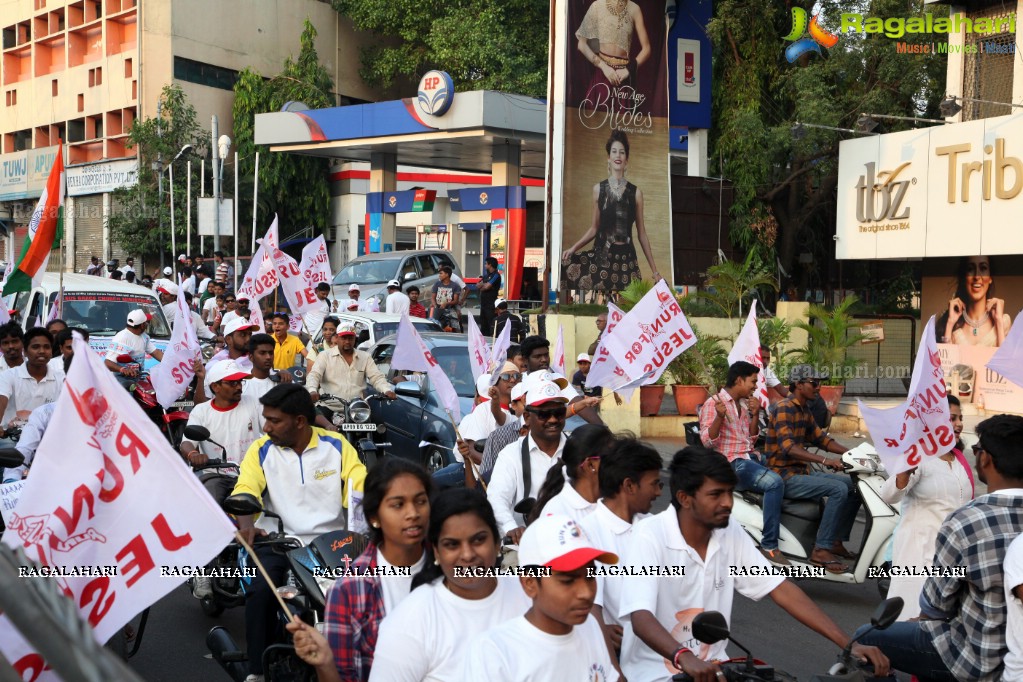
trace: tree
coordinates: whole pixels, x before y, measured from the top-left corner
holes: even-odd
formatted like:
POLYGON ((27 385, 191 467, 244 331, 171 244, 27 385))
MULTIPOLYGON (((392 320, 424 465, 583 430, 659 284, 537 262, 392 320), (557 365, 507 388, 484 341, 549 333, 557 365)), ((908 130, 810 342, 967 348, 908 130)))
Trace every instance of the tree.
MULTIPOLYGON (((159 175, 186 144, 194 146, 192 154, 198 157, 204 156, 209 144, 209 139, 197 122, 195 110, 181 89, 173 84, 162 88, 159 117, 136 120, 130 128, 126 145, 129 149, 137 149, 139 171, 137 184, 115 190, 112 195, 114 207, 110 217, 111 237, 130 254, 140 257, 159 257, 160 253, 170 253, 170 185, 165 177, 163 198, 159 196, 159 175)), ((175 219, 177 244, 183 249, 188 228, 185 209, 186 191, 185 166, 179 161, 174 186, 176 209, 175 219)), ((198 164, 193 164, 193 183, 199 183, 198 164)))
MULTIPOLYGON (((715 44, 713 98, 716 123, 712 131, 712 160, 718 162, 720 174, 734 182, 736 198, 732 208, 731 236, 734 244, 752 252, 761 263, 773 267, 777 256, 786 272, 795 273, 799 251, 811 252, 817 272, 804 272, 803 287, 809 277, 822 278, 833 246, 839 141, 850 134, 805 127, 802 139, 795 139, 790 130, 796 121, 851 129, 862 112, 936 118, 945 83, 945 62, 929 54, 898 54, 895 41, 882 35, 844 34, 837 45, 819 55, 805 53, 795 65, 785 62, 783 36, 791 32, 791 7, 804 7, 808 17, 817 12, 824 26, 837 31, 841 12, 858 12, 874 17, 910 16, 922 12, 922 0, 793 0, 787 4, 769 0, 718 0, 708 32, 715 44)), ((909 33, 900 39, 911 43, 931 40, 929 36, 909 33)), ((882 122, 888 131, 909 127, 914 124, 882 122)))
POLYGON ((489 89, 542 97, 547 93, 549 0, 428 0, 424 2, 395 4, 392 0, 331 0, 335 9, 354 23, 355 29, 374 32, 383 39, 362 50, 360 76, 370 85, 384 87, 406 80, 417 81, 423 73, 434 68, 443 69, 451 75, 456 88, 467 90, 489 89))
MULTIPOLYGON (((260 204, 257 217, 257 232, 265 229, 275 212, 279 219, 279 232, 282 238, 308 227, 321 229, 329 224, 330 206, 327 159, 283 153, 270 153, 268 148, 254 144, 255 114, 265 112, 278 111, 289 101, 303 102, 311 108, 334 107, 333 84, 328 72, 319 61, 314 42, 317 32, 307 18, 300 39, 300 50, 297 58, 287 58, 279 75, 265 80, 257 71, 247 68, 240 73, 234 88, 235 98, 233 109, 235 142, 239 157, 240 177, 253 178, 255 170, 255 151, 260 151, 259 186, 260 204)), ((251 208, 243 202, 240 207, 239 226, 252 224, 251 208)))

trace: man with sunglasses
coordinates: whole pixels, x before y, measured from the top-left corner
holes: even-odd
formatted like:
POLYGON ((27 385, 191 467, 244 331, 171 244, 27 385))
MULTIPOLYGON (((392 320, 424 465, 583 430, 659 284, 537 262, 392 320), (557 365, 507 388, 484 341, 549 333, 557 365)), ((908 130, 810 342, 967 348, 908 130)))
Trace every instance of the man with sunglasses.
MULTIPOLYGON (((594 407, 599 404, 599 397, 583 397, 570 385, 565 377, 555 374, 559 379, 558 383, 562 388, 562 395, 569 404, 567 412, 568 416, 578 415, 590 424, 605 424, 594 407)), ((540 336, 533 335, 526 338, 521 345, 521 353, 526 358, 527 370, 530 374, 538 371, 550 372, 550 341, 540 336)))
POLYGON ((843 542, 848 540, 861 502, 850 477, 843 474, 818 472, 811 469, 810 464, 824 465, 836 472, 843 471, 842 460, 807 451, 806 444, 814 445, 827 453, 843 455, 848 449, 823 432, 806 406, 808 402, 819 396, 820 375, 812 365, 802 364, 793 367, 790 374, 790 395, 777 404, 767 432, 765 447, 769 467, 784 479, 785 498, 818 500, 827 498, 810 561, 831 573, 844 573, 850 569, 839 557, 852 559, 856 556, 845 548, 843 542))
POLYGON ((1023 531, 1023 417, 1003 414, 986 419, 976 426, 979 443, 973 446, 978 478, 987 485, 988 492, 950 514, 940 528, 935 544, 934 566, 949 570, 934 572, 925 582, 920 598, 921 616, 918 621, 897 622, 886 630, 872 632, 863 637, 862 643, 877 646, 890 658, 892 667, 922 679, 938 681, 971 680, 985 682, 1022 679, 1004 664, 1010 649, 1007 639, 1008 608, 1020 606, 1007 604, 1007 589, 1019 581, 1005 578, 1003 566, 1010 545, 1023 531))
POLYGON ((514 511, 515 505, 529 497, 535 499, 549 470, 559 462, 566 440, 563 432, 567 413, 567 401, 558 385, 549 381, 542 381, 530 386, 525 396, 525 409, 529 416, 529 431, 527 435, 503 449, 498 455, 487 491, 487 495, 502 533, 511 537, 513 543, 517 544, 525 528, 524 516, 514 511), (526 481, 524 463, 528 463, 529 468, 528 485, 526 481))

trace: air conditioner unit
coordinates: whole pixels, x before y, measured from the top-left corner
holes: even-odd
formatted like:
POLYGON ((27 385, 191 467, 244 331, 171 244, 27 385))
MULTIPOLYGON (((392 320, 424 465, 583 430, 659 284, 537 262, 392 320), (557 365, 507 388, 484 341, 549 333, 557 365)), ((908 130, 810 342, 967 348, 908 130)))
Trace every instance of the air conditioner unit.
POLYGON ((324 229, 323 234, 326 241, 331 242, 336 242, 337 226, 329 226, 324 229))
POLYGON ((35 206, 29 203, 18 202, 13 204, 13 208, 12 212, 13 216, 13 221, 16 223, 29 223, 35 206))

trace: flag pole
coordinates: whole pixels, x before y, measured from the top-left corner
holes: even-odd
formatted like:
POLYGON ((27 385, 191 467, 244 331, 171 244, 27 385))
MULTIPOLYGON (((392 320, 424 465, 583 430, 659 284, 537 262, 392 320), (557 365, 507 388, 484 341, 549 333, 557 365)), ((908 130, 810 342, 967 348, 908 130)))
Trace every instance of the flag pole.
MULTIPOLYGON (((483 488, 485 493, 487 490, 487 484, 482 478, 481 474, 471 456, 467 454, 464 458, 471 469, 471 471, 475 479, 483 488)), ((445 410, 454 429, 457 441, 465 442, 460 433, 450 410, 445 410)))

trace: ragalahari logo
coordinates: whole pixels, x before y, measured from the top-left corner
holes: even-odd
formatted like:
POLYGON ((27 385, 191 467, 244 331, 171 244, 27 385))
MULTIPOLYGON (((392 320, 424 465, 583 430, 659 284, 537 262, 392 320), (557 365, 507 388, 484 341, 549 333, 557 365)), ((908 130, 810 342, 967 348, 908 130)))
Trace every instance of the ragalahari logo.
POLYGON ((791 11, 792 15, 791 32, 783 38, 792 43, 785 50, 785 55, 788 62, 793 63, 802 55, 808 52, 814 52, 821 56, 821 47, 829 49, 835 46, 839 40, 839 36, 831 33, 821 27, 818 20, 820 15, 815 14, 807 23, 807 11, 800 7, 793 7, 791 11))

